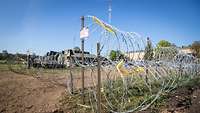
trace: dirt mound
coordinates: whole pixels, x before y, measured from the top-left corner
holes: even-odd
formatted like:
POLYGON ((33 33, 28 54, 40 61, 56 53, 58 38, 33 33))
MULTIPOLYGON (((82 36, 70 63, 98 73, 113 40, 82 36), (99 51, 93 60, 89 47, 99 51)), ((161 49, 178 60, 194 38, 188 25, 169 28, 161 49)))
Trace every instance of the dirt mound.
POLYGON ((200 111, 200 87, 195 87, 191 88, 191 87, 189 88, 186 87, 178 89, 173 93, 171 93, 169 98, 166 103, 166 108, 161 112, 164 113, 199 113, 200 111))

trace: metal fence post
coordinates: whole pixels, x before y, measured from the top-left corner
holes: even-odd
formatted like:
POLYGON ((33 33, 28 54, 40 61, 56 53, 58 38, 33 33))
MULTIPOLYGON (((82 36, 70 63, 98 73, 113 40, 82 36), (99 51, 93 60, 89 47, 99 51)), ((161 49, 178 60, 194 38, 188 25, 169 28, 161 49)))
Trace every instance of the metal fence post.
POLYGON ((97 74, 98 78, 97 91, 97 102, 98 110, 97 108, 98 113, 101 113, 101 72, 100 67, 101 69, 100 55, 100 43, 97 43, 97 74))
POLYGON ((72 68, 72 58, 70 54, 70 62, 69 66, 70 76, 70 84, 71 82, 70 86, 71 88, 70 87, 71 90, 72 95, 74 93, 74 89, 73 86, 74 88, 73 81, 72 68))
POLYGON ((27 68, 30 69, 30 54, 27 54, 27 68))
MULTIPOLYGON (((82 80, 82 98, 83 104, 85 104, 85 100, 84 97, 85 99, 84 92, 84 67, 82 66, 81 70, 82 80)), ((82 56, 81 54, 82 60, 82 65, 85 65, 84 64, 84 38, 82 38, 81 41, 81 46, 82 56)), ((81 19, 81 31, 84 27, 84 16, 82 16, 81 19)))

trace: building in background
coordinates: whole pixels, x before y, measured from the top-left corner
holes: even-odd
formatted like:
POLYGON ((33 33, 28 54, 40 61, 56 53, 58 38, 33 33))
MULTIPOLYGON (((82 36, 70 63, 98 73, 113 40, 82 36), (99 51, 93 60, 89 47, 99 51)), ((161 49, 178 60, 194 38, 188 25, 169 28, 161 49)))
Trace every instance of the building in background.
POLYGON ((179 49, 179 52, 182 53, 189 55, 193 55, 194 53, 192 49, 188 47, 183 47, 179 49))
POLYGON ((141 50, 139 51, 132 51, 126 54, 125 56, 130 60, 143 60, 145 52, 143 51, 145 50, 141 50))

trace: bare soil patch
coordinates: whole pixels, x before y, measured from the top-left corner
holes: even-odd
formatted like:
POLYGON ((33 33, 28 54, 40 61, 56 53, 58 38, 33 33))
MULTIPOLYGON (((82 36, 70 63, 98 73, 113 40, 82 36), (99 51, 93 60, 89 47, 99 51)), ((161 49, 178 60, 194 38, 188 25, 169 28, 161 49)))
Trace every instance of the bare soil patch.
POLYGON ((20 74, 17 74, 10 71, 2 71, 4 72, 0 72, 0 112, 3 113, 42 113, 53 112, 57 111, 59 102, 60 95, 65 91, 65 87, 61 85, 55 84, 51 81, 55 78, 48 80, 44 78, 42 80, 32 76, 28 76, 20 74))
MULTIPOLYGON (((59 73, 55 72, 47 73, 39 73, 34 76, 12 72, 8 70, 0 71, 0 113, 71 113, 75 112, 80 113, 87 113, 91 110, 84 109, 80 110, 80 106, 76 105, 77 101, 81 101, 80 96, 73 98, 66 92, 67 88, 67 80, 69 83, 69 73, 65 71, 59 71, 59 73)), ((150 108, 145 111, 141 111, 140 113, 199 113, 200 109, 200 84, 195 84, 188 87, 180 87, 170 93, 168 97, 164 102, 164 105, 156 109, 150 108)), ((86 87, 88 87, 92 84, 93 87, 96 82, 96 77, 95 70, 92 76, 90 71, 85 72, 86 82, 86 87)), ((80 71, 75 70, 73 73, 74 79, 74 85, 77 89, 81 88, 81 80, 80 71)), ((107 79, 105 76, 101 79, 107 79)), ((103 72, 102 75, 105 75, 103 72)))

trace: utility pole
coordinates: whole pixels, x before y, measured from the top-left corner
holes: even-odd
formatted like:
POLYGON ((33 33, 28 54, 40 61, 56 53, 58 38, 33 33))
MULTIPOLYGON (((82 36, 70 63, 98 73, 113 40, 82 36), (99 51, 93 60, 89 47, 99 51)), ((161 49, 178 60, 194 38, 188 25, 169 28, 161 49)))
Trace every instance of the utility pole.
POLYGON ((112 0, 107 1, 109 2, 108 13, 108 20, 109 24, 111 24, 112 12, 112 7, 111 6, 112 0))
MULTIPOLYGON (((84 67, 82 66, 81 72, 82 78, 82 97, 83 101, 82 99, 83 103, 84 104, 85 104, 85 100, 84 91, 84 67)), ((82 64, 83 66, 84 64, 84 38, 82 38, 81 41, 81 45, 82 57, 81 55, 82 59, 82 64)), ((84 16, 81 16, 81 31, 84 27, 84 16)))

